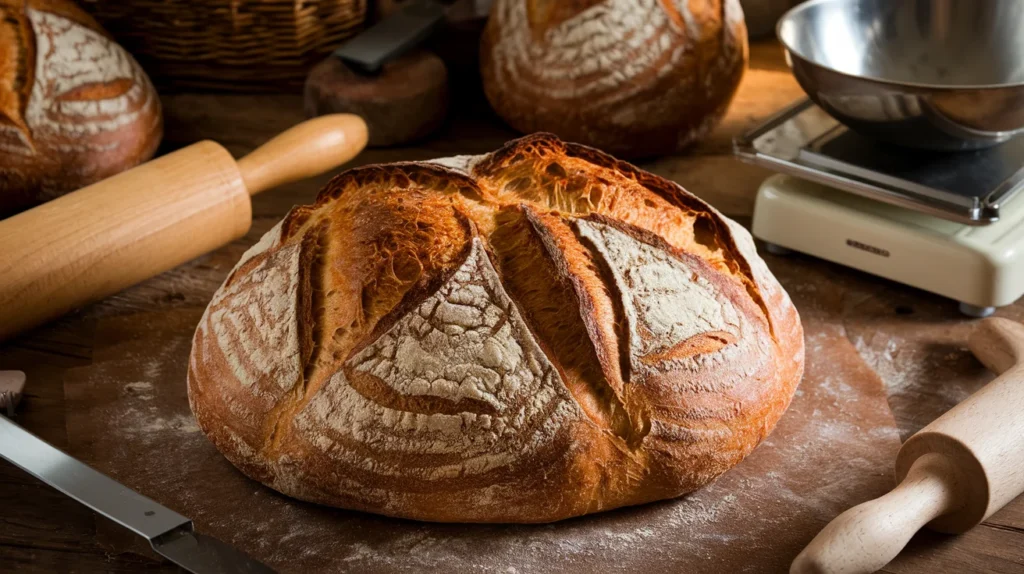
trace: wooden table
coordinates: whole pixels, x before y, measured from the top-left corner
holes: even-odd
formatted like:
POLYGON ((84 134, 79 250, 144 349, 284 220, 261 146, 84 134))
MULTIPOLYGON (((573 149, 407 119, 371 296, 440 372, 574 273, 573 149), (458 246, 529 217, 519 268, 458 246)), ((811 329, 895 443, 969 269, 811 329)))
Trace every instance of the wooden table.
MULTIPOLYGON (((808 258, 823 296, 842 309, 842 326, 851 344, 885 384, 901 434, 906 438, 991 378, 964 347, 971 324, 957 313, 955 302, 808 258)), ((244 247, 254 242, 294 205, 311 202, 330 174, 255 197, 253 229, 240 241, 0 346, 0 369, 22 369, 28 374, 29 386, 18 422, 58 447, 66 447, 71 429, 66 428, 63 371, 90 363, 94 326, 99 319, 171 308, 203 308, 211 285, 219 284, 244 247)), ((92 513, 6 463, 0 463, 0 571, 43 572, 108 572, 177 571, 173 566, 146 555, 113 552, 95 542, 95 521, 92 513)), ((643 167, 676 181, 742 222, 749 221, 757 185, 769 173, 731 158, 731 138, 802 95, 786 68, 776 43, 752 45, 751 67, 726 119, 708 139, 687 154, 644 163, 643 167)), ((164 96, 166 124, 165 151, 207 138, 218 140, 239 156, 302 118, 301 98, 291 95, 172 94, 164 96)), ((1024 500, 1018 500, 969 533, 956 537, 921 532, 885 573, 1024 572, 1024 500)), ((469 96, 453 108, 451 121, 438 136, 409 148, 364 151, 352 165, 491 151, 513 136, 477 97, 469 96)), ((1024 321, 1024 302, 999 310, 1001 315, 1024 321)))

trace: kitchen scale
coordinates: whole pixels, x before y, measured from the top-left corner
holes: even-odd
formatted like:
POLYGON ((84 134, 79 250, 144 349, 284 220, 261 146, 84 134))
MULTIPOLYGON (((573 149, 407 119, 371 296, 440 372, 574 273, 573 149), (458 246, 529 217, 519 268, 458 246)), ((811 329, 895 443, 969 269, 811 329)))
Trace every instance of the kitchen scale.
POLYGON ((786 109, 735 141, 735 151, 741 159, 780 172, 762 183, 756 199, 752 229, 754 236, 766 242, 769 253, 797 251, 954 299, 966 316, 985 317, 998 307, 1011 304, 1024 294, 1024 266, 1021 253, 1024 248, 1024 198, 1014 201, 1024 187, 1024 136, 989 148, 965 152, 937 152, 898 147, 865 137, 844 126, 806 99, 786 109))

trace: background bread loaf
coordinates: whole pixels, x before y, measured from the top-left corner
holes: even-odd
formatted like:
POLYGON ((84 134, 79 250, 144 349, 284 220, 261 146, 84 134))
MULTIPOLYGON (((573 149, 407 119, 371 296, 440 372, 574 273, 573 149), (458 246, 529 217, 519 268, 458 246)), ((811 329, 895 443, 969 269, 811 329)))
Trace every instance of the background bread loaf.
POLYGON ((676 152, 706 135, 724 114, 742 76, 749 53, 740 0, 495 0, 481 46, 481 67, 486 95, 496 111, 514 128, 524 133, 550 131, 565 139, 597 147, 620 157, 635 158, 676 152))
POLYGON ((188 374, 189 401, 201 428, 226 457, 251 477, 289 495, 318 503, 433 521, 543 522, 680 495, 701 487, 740 461, 769 433, 789 403, 803 371, 802 328, 790 300, 755 253, 750 234, 677 185, 594 150, 539 134, 512 142, 491 155, 357 168, 335 177, 313 205, 296 208, 246 253, 215 295, 197 329, 188 374))
POLYGON ((151 158, 157 147, 163 131, 158 96, 143 71, 92 19, 68 0, 0 0, 0 215, 27 207, 115 174, 151 158))

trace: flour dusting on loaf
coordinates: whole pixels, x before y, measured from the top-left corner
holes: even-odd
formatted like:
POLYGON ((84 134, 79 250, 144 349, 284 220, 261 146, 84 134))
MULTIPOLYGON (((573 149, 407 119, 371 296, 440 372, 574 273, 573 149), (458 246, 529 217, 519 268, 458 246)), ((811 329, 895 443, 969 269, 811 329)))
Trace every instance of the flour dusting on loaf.
POLYGON ((515 128, 525 133, 543 130, 628 157, 642 157, 676 151, 704 136, 723 114, 740 80, 747 56, 746 34, 739 0, 587 0, 568 2, 561 0, 496 0, 483 38, 481 63, 486 95, 497 112, 515 128))
POLYGON ((480 160, 482 156, 460 155, 462 156, 454 156, 446 158, 440 158, 423 162, 449 168, 464 175, 469 175, 474 165, 480 160))
POLYGON ((744 458, 770 431, 790 401, 803 369, 803 337, 795 309, 738 229, 716 211, 675 185, 596 151, 540 134, 512 142, 490 155, 357 168, 334 178, 313 205, 297 208, 245 255, 214 297, 196 332, 188 378, 190 403, 204 433, 246 474, 290 496, 341 507, 434 521, 543 522, 685 494, 704 485, 744 458))
MULTIPOLYGON (((30 9, 26 11, 36 36, 36 49, 39 56, 36 60, 36 77, 26 111, 26 121, 37 130, 67 131, 68 135, 90 135, 114 129, 134 121, 145 106, 135 109, 129 104, 132 99, 153 98, 152 94, 145 91, 146 84, 141 72, 126 53, 101 34, 60 16, 30 9), (91 84, 109 84, 121 80, 131 86, 119 96, 97 100, 64 99, 75 90, 91 84), (67 124, 49 117, 54 106, 61 113, 79 115, 87 120, 81 123, 67 124)), ((79 145, 87 146, 96 144, 85 141, 79 145)), ((116 141, 106 145, 117 146, 116 141)))
MULTIPOLYGON (((444 489, 502 468, 512 475, 513 465, 551 447, 557 432, 582 416, 554 369, 535 341, 504 290, 479 241, 475 240, 468 258, 445 285, 402 318, 384 334, 347 361, 298 416, 299 435, 329 451, 342 475, 353 477, 364 471, 405 481, 420 480, 444 489), (372 458, 353 445, 375 444, 372 458), (408 466, 402 456, 417 456, 419 464, 408 466)), ((399 512, 401 506, 392 501, 386 511, 399 512)), ((367 481, 362 488, 379 487, 379 480, 367 481)))
POLYGON ((713 284, 690 268, 680 259, 667 251, 645 243, 607 225, 577 221, 580 236, 590 241, 610 269, 616 285, 623 295, 622 300, 629 326, 630 358, 634 369, 642 369, 652 355, 659 355, 669 360, 690 358, 689 354, 678 348, 697 337, 710 338, 710 343, 719 347, 729 345, 748 333, 742 333, 740 316, 727 298, 717 294, 713 284))
POLYGON ((11 154, 0 158, 0 211, 18 209, 85 186, 147 160, 154 153, 162 133, 161 111, 156 92, 140 66, 97 25, 92 19, 68 0, 30 0, 0 7, 0 105, 0 148, 11 154))
MULTIPOLYGON (((461 401, 484 403, 491 408, 482 411, 517 412, 520 422, 532 419, 557 393, 553 367, 541 351, 502 286, 496 272, 484 253, 480 239, 474 239, 468 258, 451 279, 433 295, 401 319, 388 332, 347 361, 355 372, 370 375, 405 396, 433 395, 455 404, 461 401), (525 397, 534 398, 523 406, 517 404, 525 397)), ((474 412, 470 405, 464 412, 474 412)))
POLYGON ((245 387, 253 387, 258 381, 272 381, 285 390, 289 389, 298 382, 301 366, 298 322, 300 245, 291 245, 263 257, 246 272, 238 274, 238 279, 219 291, 211 302, 208 309, 209 318, 200 324, 212 326, 213 332, 208 343, 223 349, 234 378, 245 387), (245 305, 236 305, 238 300, 245 300, 245 305))
MULTIPOLYGON (((551 98, 603 96, 611 101, 625 100, 641 88, 633 81, 653 67, 656 73, 669 73, 683 56, 685 50, 674 43, 671 36, 689 31, 697 33, 697 25, 688 7, 682 2, 678 8, 686 29, 681 29, 678 22, 670 18, 658 0, 609 0, 595 4, 543 31, 543 44, 534 40, 535 31, 531 26, 531 11, 540 12, 544 9, 536 6, 539 2, 499 2, 496 18, 504 19, 504 27, 511 33, 505 41, 498 44, 496 57, 507 63, 508 77, 502 81, 519 82, 538 78, 546 82, 537 88, 551 98)), ((538 13, 533 20, 541 19, 538 13)))

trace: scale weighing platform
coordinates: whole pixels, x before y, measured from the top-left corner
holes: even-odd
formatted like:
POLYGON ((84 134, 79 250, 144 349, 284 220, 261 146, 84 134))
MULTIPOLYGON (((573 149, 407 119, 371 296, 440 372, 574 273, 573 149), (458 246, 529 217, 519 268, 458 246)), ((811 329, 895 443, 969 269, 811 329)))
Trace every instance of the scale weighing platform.
POLYGON ((1024 296, 1024 224, 1024 136, 990 148, 965 152, 933 152, 898 147, 872 140, 848 129, 812 103, 804 100, 778 114, 735 141, 735 151, 741 159, 780 172, 763 182, 756 197, 752 233, 767 243, 770 253, 801 252, 957 300, 963 313, 982 318, 1024 296))

